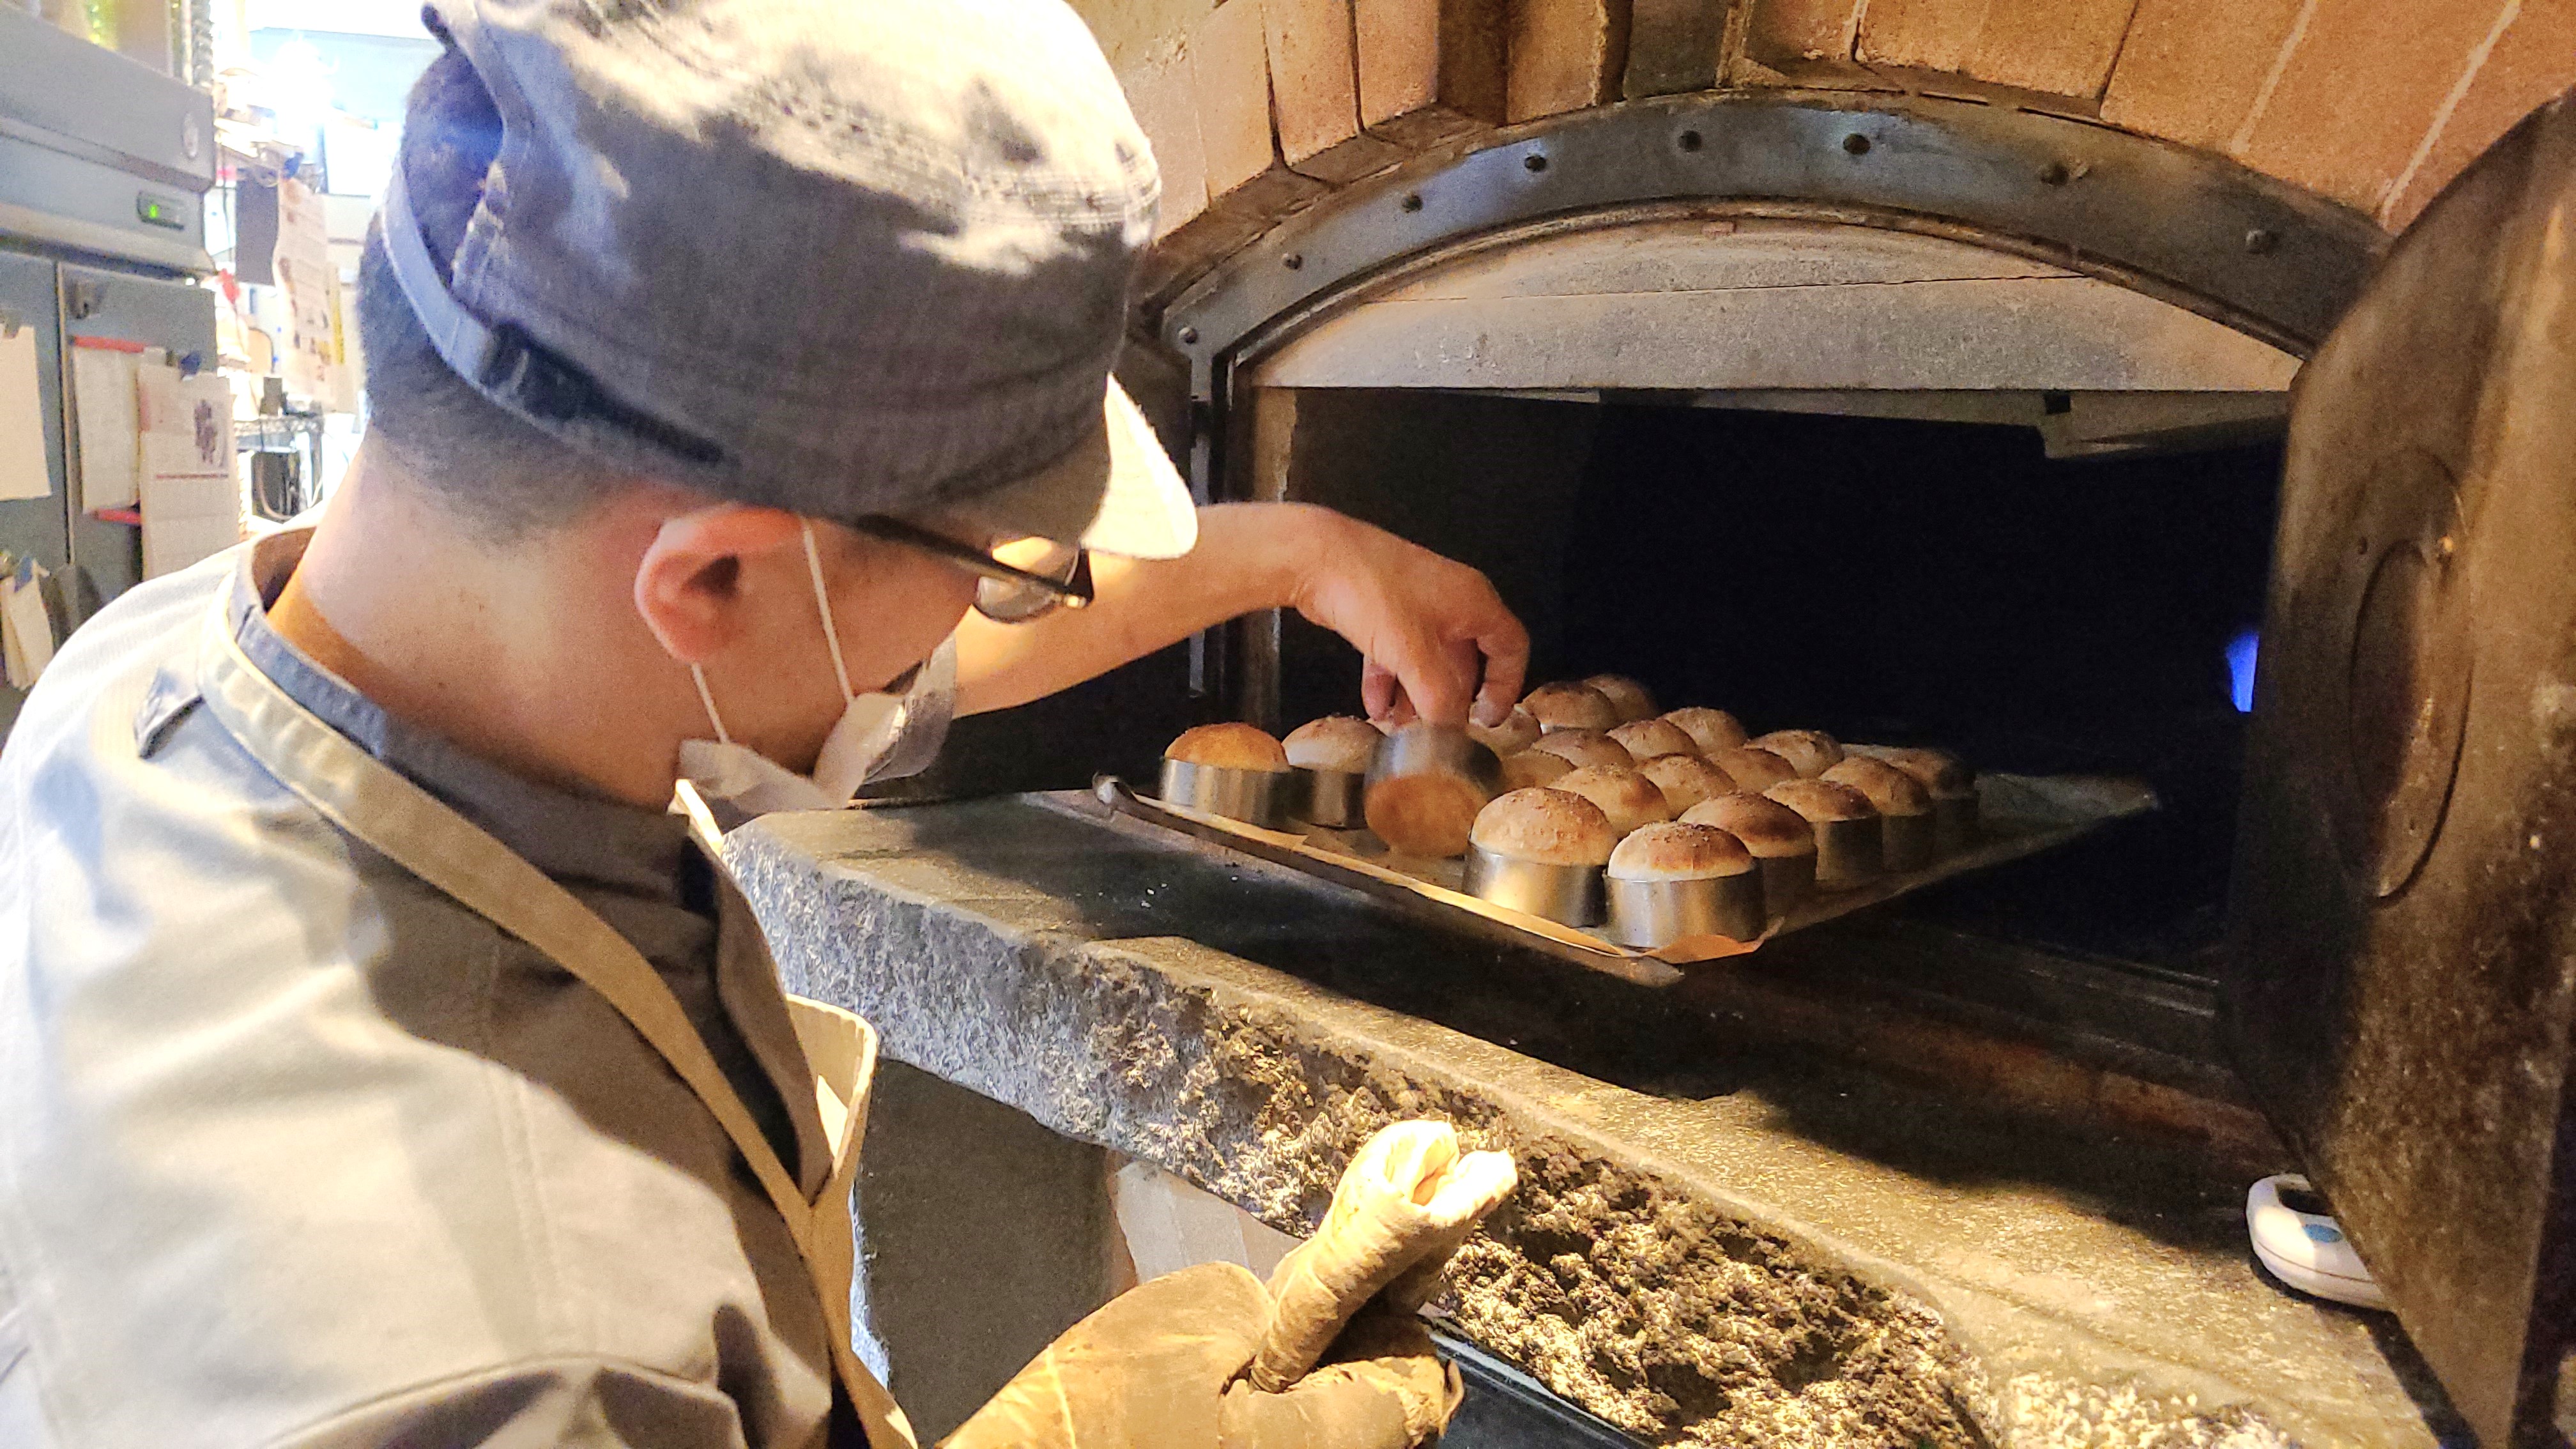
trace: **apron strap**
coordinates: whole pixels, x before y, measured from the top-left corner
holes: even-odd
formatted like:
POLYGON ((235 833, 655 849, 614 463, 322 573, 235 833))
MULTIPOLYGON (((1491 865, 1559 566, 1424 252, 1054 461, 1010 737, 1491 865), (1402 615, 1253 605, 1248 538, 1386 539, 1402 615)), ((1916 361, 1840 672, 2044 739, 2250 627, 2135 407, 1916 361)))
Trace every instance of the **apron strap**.
MULTIPOLYGON (((234 738, 286 787, 333 823, 545 955, 610 1002, 713 1114, 790 1229, 820 1299, 836 1372, 877 1449, 899 1449, 914 1442, 901 1412, 856 1359, 849 1333, 849 1245, 819 1245, 818 1227, 848 1232, 846 1211, 821 1211, 807 1199, 660 975, 630 942, 543 872, 302 707, 241 652, 220 602, 209 615, 202 667, 203 697, 234 738)), ((836 1175, 826 1193, 847 1188, 847 1178, 836 1175)))

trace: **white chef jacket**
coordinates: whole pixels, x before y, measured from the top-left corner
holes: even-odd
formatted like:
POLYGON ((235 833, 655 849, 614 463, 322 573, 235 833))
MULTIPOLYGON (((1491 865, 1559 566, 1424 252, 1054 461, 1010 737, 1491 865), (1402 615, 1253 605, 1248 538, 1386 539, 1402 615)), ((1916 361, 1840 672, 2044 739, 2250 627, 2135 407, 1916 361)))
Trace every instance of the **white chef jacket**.
MULTIPOLYGON (((30 697, 0 758, 0 1446, 86 1446, 837 1445, 907 1437, 889 1401, 833 1344, 832 1307, 780 1207, 782 1184, 825 1209, 850 1164, 863 1086, 821 1097, 758 930, 727 880, 695 859, 678 819, 539 786, 405 728, 277 636, 264 617, 309 536, 292 531, 130 591, 73 634, 30 697), (408 847, 323 808, 238 715, 254 697, 352 772, 457 823, 455 839, 498 840, 563 887, 650 962, 707 1051, 757 1123, 728 1129, 620 1009, 552 957, 391 858, 408 847), (772 1144, 767 1194, 747 1163, 744 1140, 772 1144)), ((552 896, 532 873, 519 895, 552 896)))

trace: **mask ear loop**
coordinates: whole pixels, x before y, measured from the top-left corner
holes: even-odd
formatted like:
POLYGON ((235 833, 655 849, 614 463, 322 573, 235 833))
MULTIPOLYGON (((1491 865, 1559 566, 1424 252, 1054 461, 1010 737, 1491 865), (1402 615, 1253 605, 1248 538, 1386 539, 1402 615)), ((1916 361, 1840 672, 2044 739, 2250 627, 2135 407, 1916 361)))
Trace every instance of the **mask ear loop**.
POLYGON ((733 743, 716 709, 711 692, 700 666, 692 662, 689 668, 699 696, 717 736, 719 743, 729 745, 733 743))
POLYGON ((805 554, 836 678, 845 700, 855 699, 856 695, 849 678, 827 594, 812 522, 806 519, 803 524, 803 539, 805 554))

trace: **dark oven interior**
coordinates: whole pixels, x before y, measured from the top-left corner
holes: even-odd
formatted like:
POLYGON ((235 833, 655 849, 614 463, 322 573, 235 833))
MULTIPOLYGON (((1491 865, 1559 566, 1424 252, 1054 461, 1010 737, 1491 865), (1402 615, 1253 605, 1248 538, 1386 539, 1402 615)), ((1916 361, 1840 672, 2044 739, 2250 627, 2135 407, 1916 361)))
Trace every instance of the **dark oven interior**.
MULTIPOLYGON (((2164 807, 2075 846, 1906 899, 1895 910, 1969 934, 2163 972, 2213 973, 2236 809, 2255 627, 2261 616, 2281 460, 2277 441, 2054 459, 2031 426, 1608 401, 1591 403, 1424 391, 1309 389, 1297 394, 1287 494, 1347 511, 1484 569, 1534 634, 1533 681, 1613 670, 1642 679, 1667 706, 1702 702, 1734 710, 1750 728, 1819 727, 1847 740, 1945 745, 1989 771, 2128 774, 2152 783, 2164 807)), ((1279 638, 1279 725, 1355 707, 1358 660, 1338 639, 1291 616, 1279 638)))

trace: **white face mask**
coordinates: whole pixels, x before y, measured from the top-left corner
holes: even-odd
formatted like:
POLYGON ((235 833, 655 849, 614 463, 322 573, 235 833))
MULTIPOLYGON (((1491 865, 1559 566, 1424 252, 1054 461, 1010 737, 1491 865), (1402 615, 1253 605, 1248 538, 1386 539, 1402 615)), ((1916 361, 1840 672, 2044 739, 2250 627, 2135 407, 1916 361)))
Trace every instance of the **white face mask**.
POLYGON ((824 743, 811 776, 798 774, 732 740, 721 720, 701 668, 692 664, 691 672, 717 738, 682 741, 679 754, 680 774, 707 800, 724 802, 743 814, 842 808, 868 783, 918 774, 935 759, 954 711, 955 655, 953 635, 897 685, 901 692, 860 694, 852 689, 834 623, 811 523, 805 525, 804 547, 835 675, 847 702, 845 712, 824 743))

